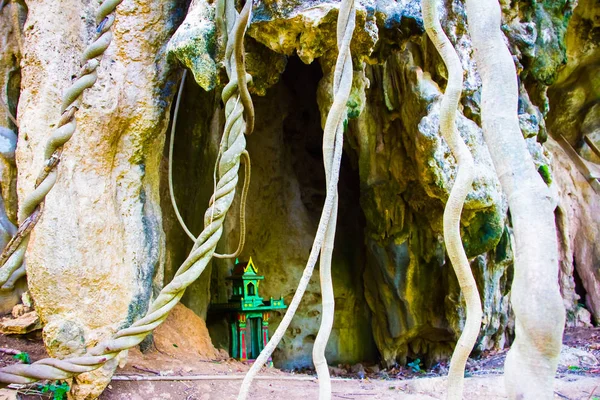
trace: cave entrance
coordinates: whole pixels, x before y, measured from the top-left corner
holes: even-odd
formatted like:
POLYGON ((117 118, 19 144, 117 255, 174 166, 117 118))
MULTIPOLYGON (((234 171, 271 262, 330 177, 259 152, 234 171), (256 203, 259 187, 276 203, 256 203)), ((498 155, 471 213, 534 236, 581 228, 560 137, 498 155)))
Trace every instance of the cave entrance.
MULTIPOLYGON (((360 204, 360 182, 357 155, 353 149, 345 145, 342 158, 338 186, 338 217, 332 265, 332 275, 336 306, 334 325, 326 350, 327 361, 331 365, 376 361, 379 355, 374 341, 371 324, 371 313, 364 296, 363 276, 366 262, 365 227, 366 219, 360 204)), ((283 140, 290 155, 293 171, 299 185, 301 201, 316 230, 326 197, 326 184, 322 150, 324 117, 319 108, 323 72, 318 60, 309 65, 305 64, 296 56, 288 57, 288 63, 281 79, 289 94, 290 105, 287 116, 283 122, 283 140)), ((310 287, 304 297, 312 300, 304 299, 298 311, 298 328, 289 340, 302 344, 303 353, 294 359, 278 364, 287 368, 312 367, 312 349, 320 321, 321 299, 320 289, 316 287, 311 291, 310 287)), ((318 285, 318 272, 314 271, 312 280, 318 285)), ((311 242, 315 239, 313 230, 310 237, 311 242)), ((343 140, 348 143, 347 137, 343 140)))
MULTIPOLYGON (((248 138, 247 147, 252 157, 252 178, 246 205, 246 243, 240 259, 255 258, 268 284, 254 285, 254 291, 266 299, 283 297, 286 305, 291 301, 304 270, 319 221, 326 195, 326 186, 322 152, 323 130, 321 126, 321 113, 317 99, 323 74, 318 61, 306 66, 297 56, 291 56, 278 83, 268 89, 265 96, 253 96, 256 118, 255 134, 248 138)), ((360 204, 360 188, 356 156, 350 148, 342 157, 339 185, 339 216, 332 266, 336 311, 333 329, 326 351, 328 362, 332 365, 375 361, 378 357, 371 326, 371 314, 365 299, 363 277, 366 256, 364 231, 366 223, 360 204)), ((321 294, 319 286, 319 273, 315 271, 303 300, 285 337, 273 354, 274 366, 285 369, 312 368, 312 348, 321 320, 321 294)), ((211 306, 207 322, 213 344, 232 353, 232 339, 241 342, 237 335, 230 334, 232 320, 216 314, 216 304, 228 302, 231 297, 242 294, 249 296, 252 289, 245 285, 239 290, 226 283, 232 272, 231 260, 213 260, 210 281, 211 306)), ((238 244, 236 227, 230 235, 226 232, 218 250, 222 253, 233 252, 238 244)), ((271 311, 269 318, 269 332, 276 328, 283 317, 285 309, 271 311)), ((254 349, 249 347, 250 338, 246 336, 243 348, 249 358, 253 357, 254 349)), ((235 205, 229 212, 228 217, 231 221, 237 221, 235 205)), ((254 331, 249 320, 244 327, 244 332, 254 331)))

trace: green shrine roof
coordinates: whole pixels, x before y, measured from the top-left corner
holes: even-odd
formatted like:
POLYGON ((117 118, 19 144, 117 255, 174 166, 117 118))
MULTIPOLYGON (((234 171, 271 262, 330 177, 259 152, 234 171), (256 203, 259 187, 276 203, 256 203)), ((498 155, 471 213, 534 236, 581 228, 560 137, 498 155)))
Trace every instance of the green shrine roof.
POLYGON ((250 257, 249 261, 243 263, 237 262, 232 272, 232 275, 226 279, 232 280, 239 279, 257 279, 261 280, 265 277, 258 275, 258 269, 254 264, 251 257, 250 257))
POLYGON ((233 293, 228 303, 212 304, 210 308, 214 311, 237 312, 243 311, 247 312, 254 311, 266 311, 276 309, 283 309, 287 308, 282 297, 279 299, 270 298, 270 300, 264 300, 259 295, 259 289, 260 281, 264 280, 264 276, 258 275, 258 270, 250 257, 248 262, 241 263, 237 262, 230 277, 226 278, 233 281, 233 293))

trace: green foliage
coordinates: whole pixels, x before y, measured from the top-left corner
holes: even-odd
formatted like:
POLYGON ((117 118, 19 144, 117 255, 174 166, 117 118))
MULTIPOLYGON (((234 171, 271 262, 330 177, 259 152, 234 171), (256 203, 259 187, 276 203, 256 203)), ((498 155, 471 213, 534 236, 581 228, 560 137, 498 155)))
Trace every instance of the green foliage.
POLYGON ((569 365, 567 369, 570 371, 575 371, 573 372, 580 371, 583 369, 581 367, 572 365, 569 365))
POLYGON ((29 354, 25 352, 21 352, 13 356, 13 358, 18 360, 26 364, 30 364, 31 362, 29 354))
POLYGON ((55 384, 47 383, 43 385, 39 385, 39 390, 43 393, 48 393, 52 395, 52 400, 62 400, 66 399, 66 394, 69 392, 70 388, 66 382, 60 383, 60 381, 55 381, 55 384))
POLYGON ((422 372, 421 367, 422 364, 420 359, 418 358, 413 361, 407 364, 407 366, 411 368, 411 369, 414 373, 418 373, 422 372))
POLYGON ((552 183, 552 179, 550 171, 548 165, 544 164, 538 168, 538 172, 543 179, 546 184, 549 185, 552 183))

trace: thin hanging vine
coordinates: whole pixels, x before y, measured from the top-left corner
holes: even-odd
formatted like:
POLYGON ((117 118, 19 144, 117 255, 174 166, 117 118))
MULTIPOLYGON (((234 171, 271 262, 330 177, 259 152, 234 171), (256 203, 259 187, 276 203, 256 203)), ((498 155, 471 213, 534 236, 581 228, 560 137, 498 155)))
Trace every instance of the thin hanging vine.
POLYGON ((423 0, 422 7, 425 28, 429 37, 440 54, 448 70, 448 83, 440 107, 440 130, 458 163, 458 172, 443 214, 443 230, 446 249, 466 302, 467 311, 465 326, 461 334, 451 359, 448 380, 447 399, 452 400, 462 399, 464 380, 464 371, 467 359, 475 343, 481 327, 482 309, 480 298, 470 265, 463 247, 460 232, 460 221, 462 209, 467 195, 471 190, 474 177, 474 163, 472 155, 456 129, 455 120, 463 84, 463 70, 459 59, 451 43, 445 34, 439 20, 436 0, 423 0))
MULTIPOLYGON (((169 146, 168 169, 168 179, 169 193, 174 212, 181 227, 191 240, 195 242, 197 238, 191 231, 185 222, 178 207, 174 191, 173 178, 173 164, 174 142, 178 116, 183 90, 188 70, 184 70, 177 95, 171 130, 169 146)), ((244 164, 244 170, 245 172, 240 204, 240 235, 238 247, 234 253, 221 255, 214 252, 213 257, 218 258, 236 258, 243 250, 245 243, 246 226, 245 221, 245 210, 251 175, 251 163, 249 153, 245 150, 242 154, 241 160, 244 164)), ((215 166, 215 174, 218 168, 218 163, 221 157, 224 149, 224 144, 222 139, 219 152, 215 166)), ((214 195, 210 200, 209 205, 213 205, 214 195)), ((215 192, 216 190, 216 178, 215 180, 215 192)))
POLYGON ((293 298, 282 320, 270 340, 255 361, 243 380, 237 400, 246 400, 252 381, 262 367, 267 361, 282 338, 290 324, 310 281, 317 259, 321 252, 321 278, 323 302, 323 318, 313 353, 313 357, 320 383, 320 399, 331 399, 331 387, 329 373, 324 353, 325 347, 332 327, 334 307, 331 279, 331 256, 335 231, 335 219, 337 215, 337 191, 343 143, 344 121, 346 117, 346 105, 352 85, 352 61, 349 47, 355 24, 355 8, 353 0, 343 0, 340 6, 337 29, 338 45, 339 51, 334 74, 333 85, 334 100, 327 119, 324 131, 323 155, 327 181, 326 199, 308 261, 293 298))
POLYGON ((46 358, 31 364, 15 364, 0 369, 0 382, 23 384, 45 379, 53 380, 64 379, 83 373, 93 371, 115 357, 122 351, 137 345, 154 329, 166 319, 170 310, 178 303, 187 287, 198 278, 212 257, 223 230, 223 222, 234 198, 240 164, 240 158, 245 150, 246 141, 244 134, 249 131, 243 115, 253 115, 253 109, 246 110, 247 103, 241 100, 242 107, 237 107, 242 93, 239 89, 238 82, 247 82, 252 78, 246 75, 243 57, 243 41, 252 3, 248 0, 236 21, 231 39, 232 56, 229 62, 228 74, 230 81, 223 90, 222 97, 225 107, 226 121, 224 135, 224 150, 218 166, 218 181, 213 203, 206 212, 204 219, 205 227, 198 237, 188 257, 179 268, 171 282, 161 290, 158 296, 151 304, 145 316, 127 328, 119 330, 109 339, 101 342, 87 351, 86 355, 62 359, 46 358), (240 74, 244 75, 242 80, 240 74))
MULTIPOLYGON (((346 114, 346 105, 351 91, 353 75, 353 64, 350 49, 350 44, 354 32, 356 15, 354 0, 341 2, 337 25, 337 37, 338 55, 334 72, 333 89, 334 101, 328 114, 324 130, 323 149, 323 155, 327 185, 333 180, 337 182, 338 176, 332 177, 332 171, 335 137, 343 137, 346 114)), ((331 400, 331 381, 329 373, 329 369, 325 355, 326 346, 330 336, 334 320, 335 302, 331 270, 331 266, 336 228, 338 205, 337 185, 334 194, 334 202, 320 256, 320 278, 322 297, 322 304, 321 323, 315 341, 313 349, 313 360, 319 380, 319 399, 324 400, 331 400)))

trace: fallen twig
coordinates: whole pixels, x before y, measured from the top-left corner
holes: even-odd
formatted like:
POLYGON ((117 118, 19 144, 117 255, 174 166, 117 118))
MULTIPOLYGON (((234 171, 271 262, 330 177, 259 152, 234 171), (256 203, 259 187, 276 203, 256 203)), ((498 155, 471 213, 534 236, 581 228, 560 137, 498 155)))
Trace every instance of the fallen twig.
POLYGON ((143 371, 156 374, 156 375, 160 375, 162 374, 158 371, 142 367, 135 365, 131 366, 135 369, 142 371, 143 371))
POLYGON ((592 140, 589 135, 584 135, 583 137, 584 141, 597 156, 600 157, 600 150, 592 140))
MULTIPOLYGON (((18 121, 16 119, 12 114, 10 110, 7 105, 1 97, 0 99, 0 106, 5 110, 7 114, 9 119, 14 123, 17 128, 19 127, 18 121)), ((4 6, 4 1, 1 5, 0 3, 0 11, 4 6)))
POLYGON ((599 385, 596 385, 590 394, 588 398, 588 400, 592 399, 592 397, 594 394, 599 385))

